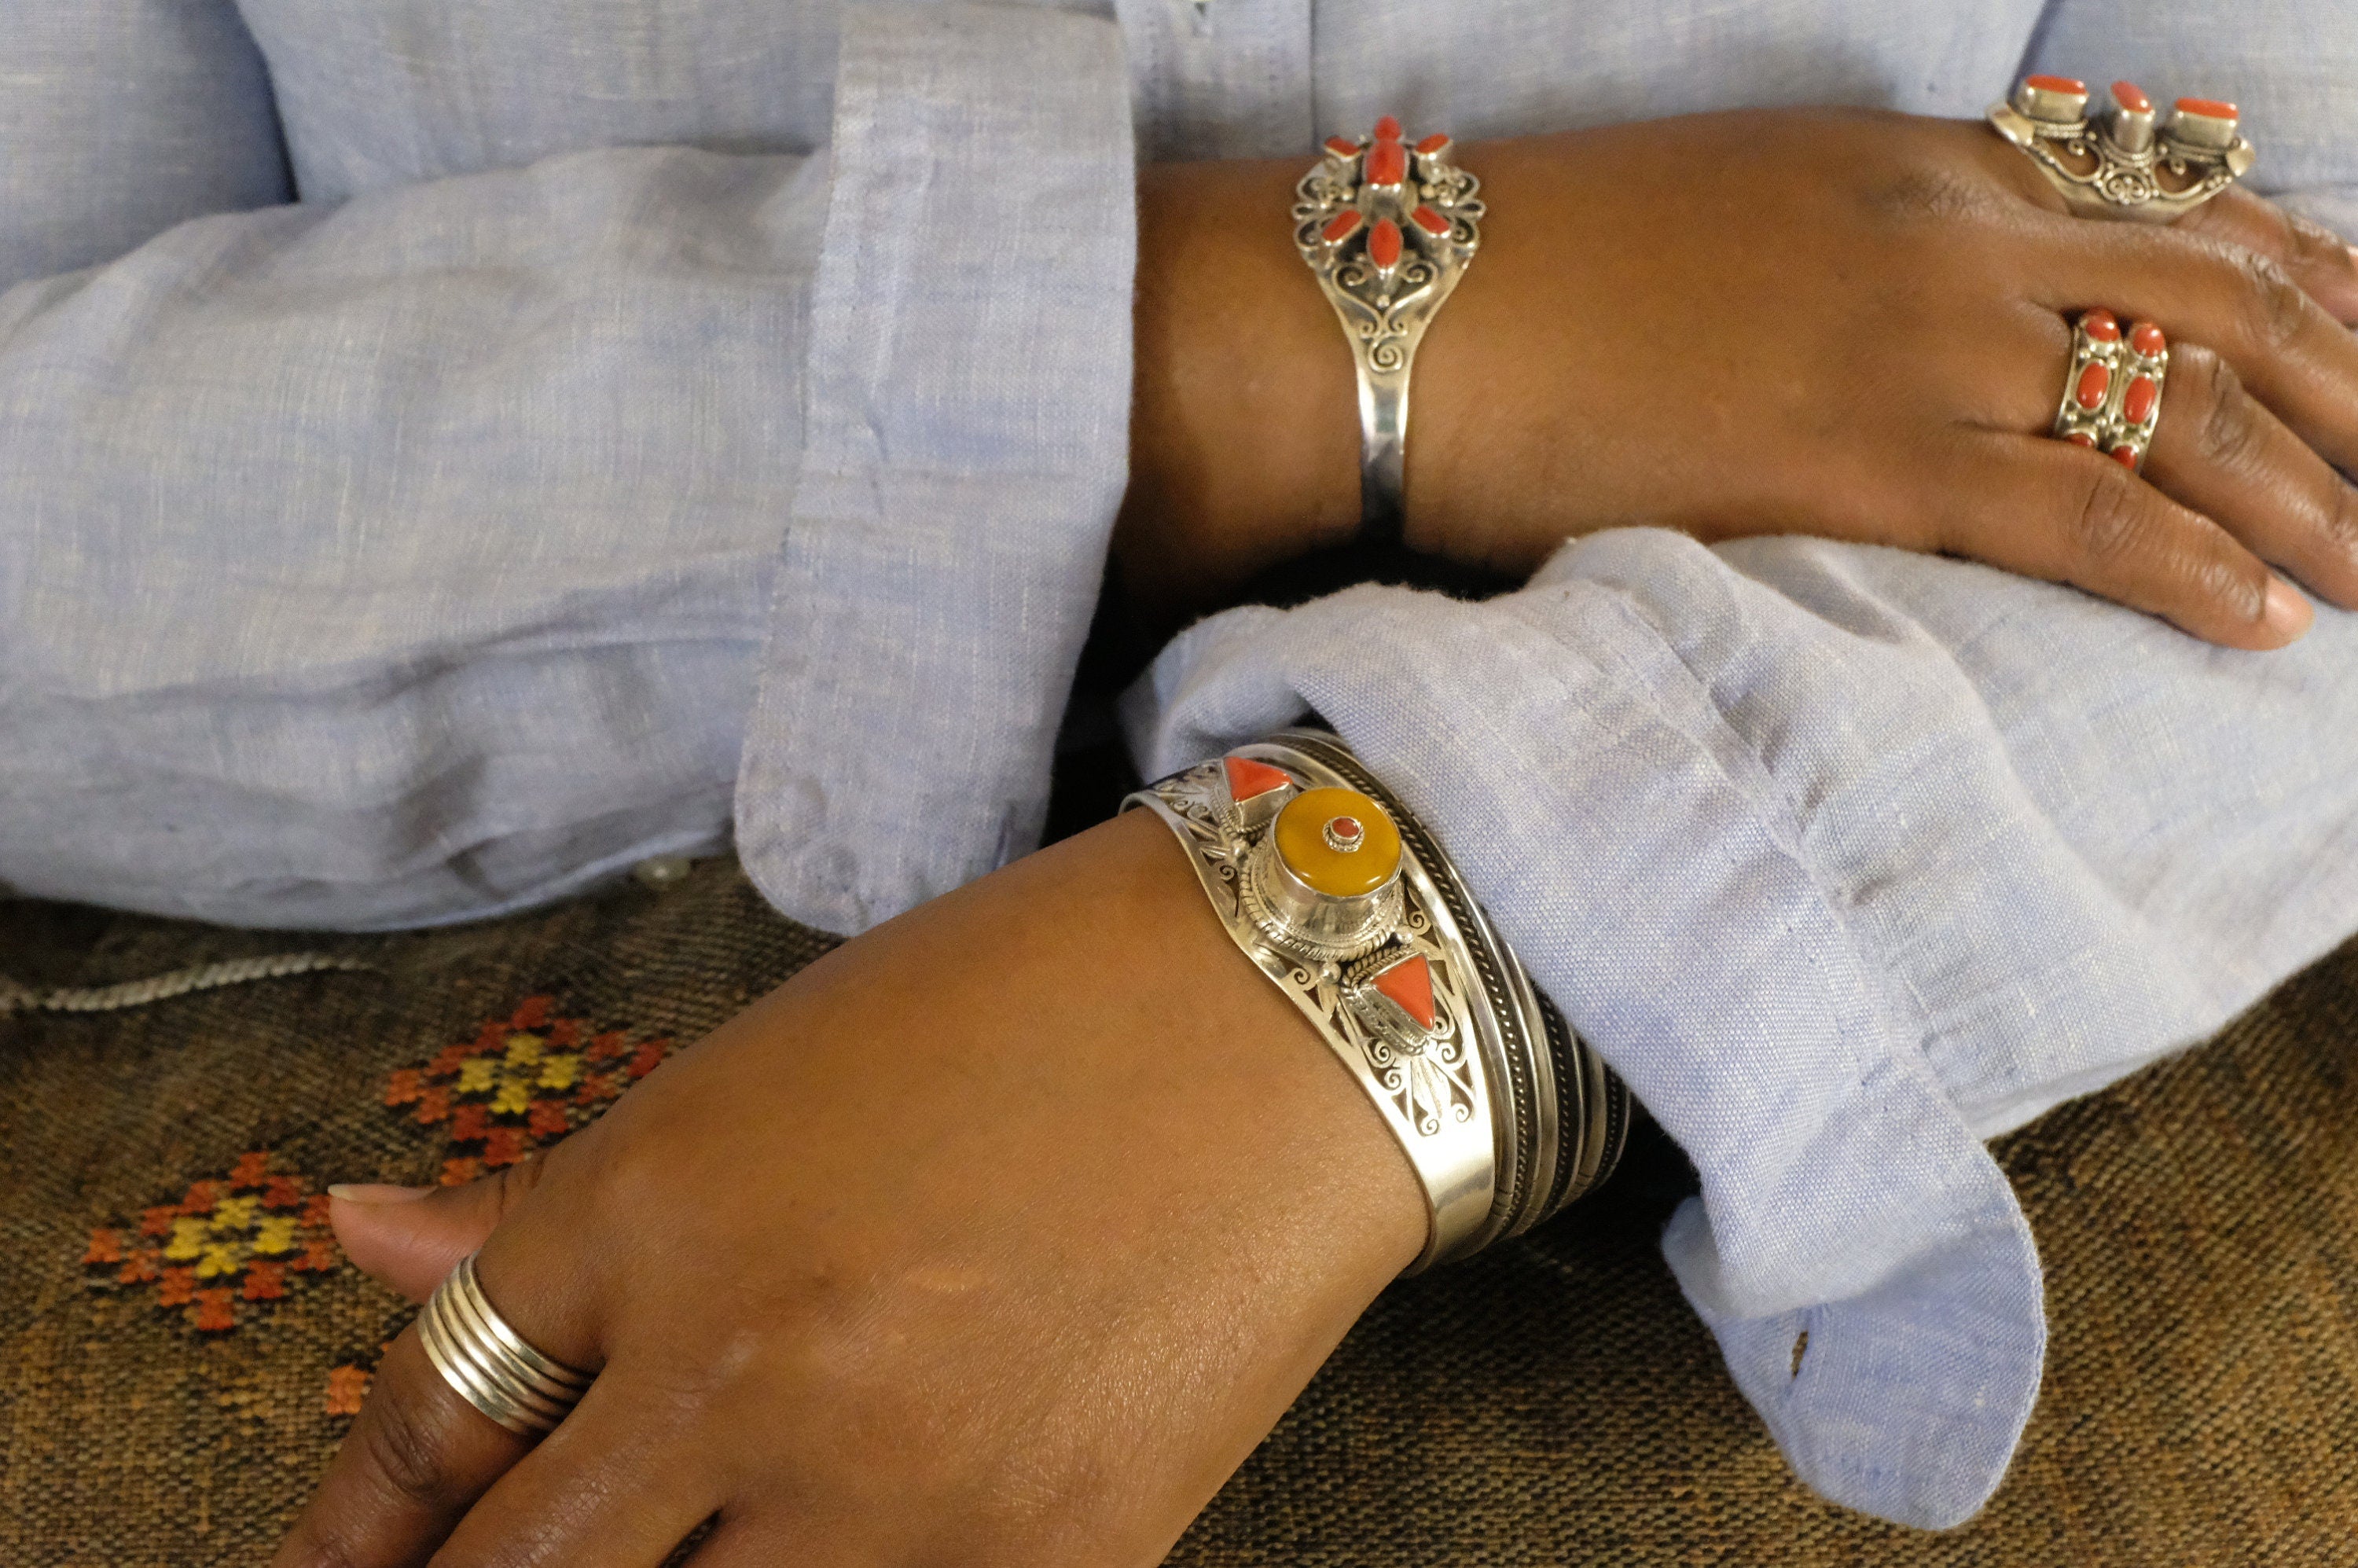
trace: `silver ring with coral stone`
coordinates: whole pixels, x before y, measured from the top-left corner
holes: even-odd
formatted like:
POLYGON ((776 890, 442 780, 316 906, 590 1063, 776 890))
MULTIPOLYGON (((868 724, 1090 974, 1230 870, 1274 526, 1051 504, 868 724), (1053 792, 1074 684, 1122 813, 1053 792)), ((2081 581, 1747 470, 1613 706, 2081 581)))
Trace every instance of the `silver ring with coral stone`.
POLYGON ((2076 79, 2048 75, 2025 77, 2009 100, 1991 106, 1986 117, 2000 135, 2027 154, 2078 216, 2169 222, 2218 194, 2252 168, 2257 152, 2239 133, 2239 110, 2232 102, 2180 97, 2167 115, 2159 114, 2145 91, 2126 81, 2113 83, 2109 108, 2091 116, 2087 84, 2076 79))
POLYGON ((2137 321, 2125 331, 2114 313, 2101 308, 2083 311, 2074 327, 2071 355, 2061 402, 2052 430, 2054 437, 2105 453, 2133 470, 2140 469, 2158 425, 2169 356, 2167 336, 2154 322, 2137 321))

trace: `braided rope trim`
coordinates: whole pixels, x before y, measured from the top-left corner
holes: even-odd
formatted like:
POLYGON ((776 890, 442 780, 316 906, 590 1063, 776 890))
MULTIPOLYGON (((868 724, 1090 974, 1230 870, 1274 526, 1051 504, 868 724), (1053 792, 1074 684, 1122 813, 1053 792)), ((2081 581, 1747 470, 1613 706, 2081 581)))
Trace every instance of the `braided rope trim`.
POLYGON ((185 968, 137 981, 91 989, 65 988, 38 990, 0 975, 0 1017, 21 1011, 99 1012, 139 1007, 203 990, 320 971, 367 971, 373 967, 358 959, 306 951, 219 962, 185 968))

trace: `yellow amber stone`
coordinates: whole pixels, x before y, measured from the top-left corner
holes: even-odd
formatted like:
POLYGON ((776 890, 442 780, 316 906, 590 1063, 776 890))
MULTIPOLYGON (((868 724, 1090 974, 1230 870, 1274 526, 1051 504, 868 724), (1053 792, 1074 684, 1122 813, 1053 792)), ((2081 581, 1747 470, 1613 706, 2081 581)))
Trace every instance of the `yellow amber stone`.
POLYGON ((1324 786, 1299 794, 1279 815, 1272 829, 1277 856, 1295 877, 1316 892, 1332 897, 1357 897, 1376 892, 1396 874, 1401 857, 1401 841, 1396 825, 1376 801, 1359 791, 1324 786))

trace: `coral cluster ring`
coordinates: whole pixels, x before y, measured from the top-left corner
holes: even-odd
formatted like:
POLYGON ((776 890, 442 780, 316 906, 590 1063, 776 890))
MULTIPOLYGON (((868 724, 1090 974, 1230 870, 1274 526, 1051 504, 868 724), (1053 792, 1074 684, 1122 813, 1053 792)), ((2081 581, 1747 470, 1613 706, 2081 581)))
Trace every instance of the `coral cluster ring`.
POLYGON ((2108 107, 2092 114, 2087 84, 2075 78, 2032 74, 2022 81, 2008 100, 1993 105, 1986 114, 1992 127, 2031 159, 2076 215, 2159 222, 2172 222, 2224 189, 2252 168, 2257 152, 2240 133, 2237 105, 2210 98, 2180 97, 2165 115, 2135 82, 2113 82, 2108 107))
POLYGON ((2071 361, 2052 434, 2059 438, 2103 452, 2132 470, 2140 469, 2158 425, 2169 354, 2167 334, 2151 321, 2136 321, 2125 330, 2112 311, 2097 308, 2082 312, 2074 326, 2071 361))

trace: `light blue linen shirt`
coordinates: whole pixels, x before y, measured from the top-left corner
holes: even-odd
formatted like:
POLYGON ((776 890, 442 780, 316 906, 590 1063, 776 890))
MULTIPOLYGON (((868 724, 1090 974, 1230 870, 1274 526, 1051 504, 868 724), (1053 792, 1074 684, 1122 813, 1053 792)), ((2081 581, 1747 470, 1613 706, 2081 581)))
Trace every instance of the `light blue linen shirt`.
MULTIPOLYGON (((2358 229, 2358 24, 2321 0, 2213 17, 2089 0, 1561 3, 1529 0, 1115 0, 1114 5, 849 6, 808 0, 0 0, 0 881, 20 891, 253 925, 376 927, 469 918, 548 900, 647 856, 736 846, 780 909, 853 931, 1028 849, 1124 475, 1135 157, 1295 154, 1389 110, 1467 139, 1740 104, 1844 103, 1963 116, 2040 66, 2240 99, 2265 149, 2258 185, 2358 229)), ((1572 544, 1523 591, 1478 606, 1387 588, 1216 618, 1174 643, 1126 706, 1137 754, 1159 770, 1316 709, 1436 827, 1542 981, 1698 1163, 1704 1187, 1665 1235, 1671 1264, 1798 1474, 1830 1498, 1919 1525, 1965 1519, 1998 1483, 2038 1388, 2045 1332, 2036 1248, 1983 1139, 2196 1039, 2358 924, 2358 620, 2331 611, 2289 653, 2233 654, 2080 595, 1952 561, 1796 539, 1718 546, 1630 529, 1572 544)))

